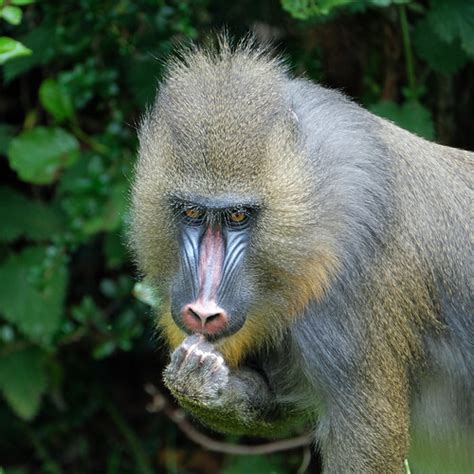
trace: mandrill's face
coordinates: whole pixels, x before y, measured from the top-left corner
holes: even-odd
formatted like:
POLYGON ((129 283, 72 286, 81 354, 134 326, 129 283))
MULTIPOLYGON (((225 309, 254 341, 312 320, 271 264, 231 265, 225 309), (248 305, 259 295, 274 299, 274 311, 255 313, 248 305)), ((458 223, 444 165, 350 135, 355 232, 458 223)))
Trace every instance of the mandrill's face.
POLYGON ((246 263, 253 224, 258 217, 258 205, 254 202, 223 198, 218 199, 204 198, 195 196, 192 201, 173 198, 171 204, 175 210, 179 253, 179 265, 171 284, 171 314, 176 325, 187 334, 200 333, 213 340, 232 335, 240 329, 245 322, 250 303, 254 298, 249 280, 249 274, 246 263))

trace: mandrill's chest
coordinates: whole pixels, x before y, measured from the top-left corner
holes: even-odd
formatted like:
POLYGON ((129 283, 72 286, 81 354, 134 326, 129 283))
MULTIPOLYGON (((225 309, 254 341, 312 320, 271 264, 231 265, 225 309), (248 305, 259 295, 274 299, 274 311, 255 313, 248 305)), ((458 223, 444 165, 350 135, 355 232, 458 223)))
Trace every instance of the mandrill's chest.
POLYGON ((313 417, 322 410, 322 390, 317 385, 312 377, 307 375, 304 358, 294 349, 293 344, 287 341, 278 349, 266 354, 260 361, 255 363, 249 362, 253 367, 254 370, 258 370, 266 380, 278 403, 284 410, 294 414, 301 413, 306 418, 311 413, 313 417))

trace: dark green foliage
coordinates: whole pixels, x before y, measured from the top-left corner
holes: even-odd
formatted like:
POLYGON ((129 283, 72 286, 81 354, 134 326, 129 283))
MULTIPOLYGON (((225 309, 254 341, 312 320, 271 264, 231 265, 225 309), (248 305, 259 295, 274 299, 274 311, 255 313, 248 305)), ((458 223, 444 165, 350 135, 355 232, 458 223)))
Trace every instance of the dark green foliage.
POLYGON ((146 106, 152 102, 164 61, 176 44, 204 38, 209 32, 227 26, 239 35, 255 24, 259 33, 277 36, 277 45, 288 56, 295 75, 306 71, 311 78, 347 91, 371 110, 424 137, 466 148, 473 148, 472 118, 474 91, 464 86, 474 81, 474 3, 470 0, 445 1, 373 0, 275 0, 233 2, 213 0, 98 0, 62 1, 0 0, 0 120, 0 398, 7 403, 0 403, 0 465, 7 473, 92 472, 124 473, 147 472, 294 472, 301 461, 301 452, 269 458, 228 458, 200 450, 163 416, 146 413, 148 398, 142 387, 147 381, 159 385, 166 354, 155 337, 149 304, 157 299, 142 287, 134 287, 135 273, 124 240, 129 184, 135 158, 135 127, 146 106))

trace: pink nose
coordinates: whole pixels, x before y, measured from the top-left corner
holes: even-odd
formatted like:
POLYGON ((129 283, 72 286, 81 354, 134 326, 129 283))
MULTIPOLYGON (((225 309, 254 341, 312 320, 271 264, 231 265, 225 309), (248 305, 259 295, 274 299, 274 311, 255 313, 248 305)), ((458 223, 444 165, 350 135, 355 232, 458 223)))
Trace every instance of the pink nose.
POLYGON ((225 311, 212 301, 206 302, 195 302, 184 306, 181 311, 181 316, 186 327, 191 331, 212 334, 220 331, 227 325, 228 317, 225 311))

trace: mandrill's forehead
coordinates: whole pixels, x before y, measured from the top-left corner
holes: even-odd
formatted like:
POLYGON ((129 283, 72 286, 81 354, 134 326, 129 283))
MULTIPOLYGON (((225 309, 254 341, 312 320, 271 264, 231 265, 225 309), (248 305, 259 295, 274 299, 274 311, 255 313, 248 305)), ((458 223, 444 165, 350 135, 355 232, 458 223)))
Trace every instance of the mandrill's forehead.
POLYGON ((257 162, 252 166, 242 166, 239 159, 227 162, 226 157, 220 160, 214 160, 210 157, 206 160, 201 160, 193 157, 192 159, 179 159, 169 166, 164 167, 163 177, 167 176, 172 189, 180 189, 179 194, 173 193, 171 194, 181 197, 183 201, 188 201, 205 207, 226 208, 232 205, 250 203, 258 201, 257 197, 261 191, 260 181, 261 167, 257 162))
POLYGON ((182 110, 176 109, 163 116, 165 126, 169 129, 169 145, 173 152, 173 160, 188 162, 201 171, 226 168, 228 172, 240 174, 250 171, 249 167, 257 166, 265 157, 269 140, 276 123, 280 117, 276 114, 271 117, 266 117, 250 110, 241 110, 241 106, 233 103, 219 105, 206 103, 200 108, 187 114, 182 110))
POLYGON ((240 116, 238 109, 227 109, 218 116, 204 116, 197 113, 182 117, 176 110, 171 121, 171 116, 163 117, 163 129, 167 129, 166 137, 157 138, 160 142, 156 148, 166 150, 166 156, 162 156, 161 162, 165 175, 172 176, 177 184, 195 193, 212 194, 225 192, 233 194, 248 194, 252 188, 257 187, 271 159, 269 145, 275 145, 274 135, 278 134, 277 118, 273 117, 271 122, 259 125, 263 117, 255 115, 240 116))
POLYGON ((158 194, 172 194, 177 190, 186 196, 223 197, 229 202, 245 204, 246 200, 261 200, 270 194, 285 194, 281 189, 288 180, 288 167, 296 168, 296 172, 291 175, 300 188, 304 180, 298 171, 304 168, 299 164, 303 158, 298 149, 292 129, 285 124, 284 119, 276 120, 266 129, 252 126, 248 123, 238 122, 231 124, 226 120, 205 125, 199 120, 188 118, 186 126, 177 126, 177 121, 167 122, 162 116, 158 127, 154 127, 141 141, 140 154, 140 173, 147 181, 154 177, 151 184, 158 194), (265 179, 272 175, 272 180, 265 179))

